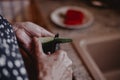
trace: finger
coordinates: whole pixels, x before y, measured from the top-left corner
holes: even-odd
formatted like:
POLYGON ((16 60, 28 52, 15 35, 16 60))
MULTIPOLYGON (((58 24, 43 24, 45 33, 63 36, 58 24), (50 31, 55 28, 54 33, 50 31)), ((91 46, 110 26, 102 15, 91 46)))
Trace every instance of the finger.
POLYGON ((52 55, 55 60, 55 61, 60 62, 55 64, 59 66, 62 65, 60 64, 64 65, 64 61, 65 55, 66 53, 62 50, 58 50, 53 54, 52 55))
POLYGON ((28 58, 28 57, 24 50, 20 48, 19 49, 21 54, 23 58, 28 58))
POLYGON ((57 52, 56 50, 54 54, 53 52, 53 56, 59 58, 57 59, 63 60, 65 56, 67 53, 65 51, 61 50, 57 50, 57 52))
POLYGON ((13 30, 16 32, 17 29, 18 31, 18 26, 15 24, 11 25, 13 26, 13 30))
POLYGON ((34 46, 35 50, 35 54, 37 57, 38 58, 44 57, 45 55, 43 52, 42 46, 38 38, 35 37, 33 38, 35 47, 34 46))
POLYGON ((23 59, 29 62, 32 60, 30 58, 25 51, 21 48, 19 48, 20 52, 22 55, 23 59))
POLYGON ((68 57, 67 52, 63 51, 64 50, 60 50, 56 52, 56 55, 58 55, 58 60, 62 63, 67 67, 71 66, 72 64, 72 62, 70 58, 68 57))
POLYGON ((72 66, 72 60, 68 57, 67 52, 64 58, 64 65, 66 65, 66 67, 72 66))
POLYGON ((72 73, 73 75, 72 70, 71 68, 67 68, 63 75, 61 80, 72 80, 72 73), (71 70, 68 70, 69 69, 71 70))
POLYGON ((49 55, 51 56, 56 60, 54 61, 59 61, 61 63, 64 58, 64 56, 61 50, 59 50, 55 51, 53 54, 49 55))
POLYGON ((16 35, 18 39, 22 44, 23 46, 24 44, 25 48, 29 49, 30 48, 31 38, 27 35, 23 29, 20 29, 16 31, 16 35))
POLYGON ((42 30, 41 28, 41 35, 42 37, 46 37, 51 36, 49 37, 54 37, 55 35, 48 31, 43 28, 42 30))
POLYGON ((26 23, 22 23, 22 25, 27 32, 28 32, 33 36, 41 37, 50 36, 55 36, 50 32, 48 31, 43 28, 42 27, 30 22, 24 22, 26 23))

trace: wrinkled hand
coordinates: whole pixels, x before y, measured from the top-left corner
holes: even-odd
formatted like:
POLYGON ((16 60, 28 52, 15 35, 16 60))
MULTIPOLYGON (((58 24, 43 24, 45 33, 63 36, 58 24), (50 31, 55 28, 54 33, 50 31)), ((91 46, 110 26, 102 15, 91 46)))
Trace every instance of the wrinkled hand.
POLYGON ((70 59, 68 57, 66 52, 59 50, 61 51, 58 51, 51 55, 46 55, 43 53, 41 45, 37 38, 32 39, 34 38, 32 37, 41 37, 54 36, 54 35, 41 27, 37 25, 30 22, 26 22, 22 23, 16 23, 13 27, 13 28, 15 31, 17 38, 22 45, 30 51, 32 50, 31 54, 32 58, 31 58, 27 55, 26 54, 24 51, 25 50, 20 49, 21 52, 24 60, 25 66, 27 70, 28 74, 30 80, 71 80, 72 78, 72 66, 71 68, 72 63, 70 59))
POLYGON ((38 75, 38 79, 41 80, 72 80, 72 62, 68 57, 66 52, 61 50, 58 51, 50 55, 46 55, 42 50, 42 48, 40 42, 37 38, 34 38, 35 47, 34 58, 36 58, 37 62, 38 72, 39 72, 38 75))
POLYGON ((61 50, 55 52, 55 53, 48 55, 47 55, 43 52, 42 47, 40 42, 41 41, 37 39, 39 38, 34 38, 33 42, 34 44, 34 46, 32 54, 32 59, 31 59, 26 55, 25 54, 23 50, 21 50, 23 54, 23 58, 25 62, 25 64, 28 74, 30 80, 72 80, 72 62, 68 57, 66 52, 61 50))
POLYGON ((30 49, 31 49, 32 45, 31 47, 32 39, 34 37, 43 37, 50 36, 54 36, 54 35, 43 28, 31 22, 18 22, 20 23, 15 23, 13 26, 14 31, 15 31, 17 38, 19 41, 25 48, 30 49))

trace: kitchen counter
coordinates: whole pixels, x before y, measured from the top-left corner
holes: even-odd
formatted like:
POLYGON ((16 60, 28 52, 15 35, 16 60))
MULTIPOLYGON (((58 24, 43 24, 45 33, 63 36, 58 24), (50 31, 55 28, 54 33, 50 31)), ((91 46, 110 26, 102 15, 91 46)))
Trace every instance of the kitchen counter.
MULTIPOLYGON (((54 33, 59 33, 60 35, 60 36, 72 38, 74 40, 76 38, 81 38, 95 36, 103 35, 111 33, 116 33, 120 34, 120 17, 119 13, 110 9, 102 9, 89 6, 88 5, 84 3, 79 0, 39 0, 37 4, 38 4, 39 10, 40 11, 42 16, 43 22, 40 22, 42 25, 44 21, 44 26, 46 26, 46 28, 54 33), (92 25, 86 28, 82 29, 75 30, 69 29, 65 29, 58 26, 51 22, 50 17, 50 13, 56 9, 60 7, 67 6, 72 6, 70 5, 75 6, 77 6, 82 7, 88 10, 92 13, 94 17, 94 21, 92 25)), ((68 54, 68 56, 72 59, 73 63, 73 68, 74 72, 75 80, 93 80, 93 79, 89 73, 86 67, 82 61, 82 59, 77 53, 77 52, 71 43, 67 44, 65 44, 61 45, 62 49, 66 50, 68 54)))

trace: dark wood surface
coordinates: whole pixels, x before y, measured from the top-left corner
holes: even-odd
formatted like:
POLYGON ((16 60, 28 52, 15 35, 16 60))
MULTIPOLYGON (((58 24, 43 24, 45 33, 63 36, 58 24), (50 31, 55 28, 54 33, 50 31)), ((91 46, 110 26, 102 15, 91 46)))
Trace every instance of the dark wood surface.
MULTIPOLYGON (((119 33, 120 35, 120 26, 119 21, 120 23, 120 17, 119 13, 116 12, 112 10, 108 9, 100 9, 93 7, 90 6, 84 3, 80 0, 29 0, 22 0, 22 1, 26 1, 29 3, 23 3, 25 4, 23 9, 22 12, 18 11, 14 17, 9 17, 12 15, 8 14, 10 15, 7 14, 6 18, 8 18, 11 23, 22 21, 31 21, 43 27, 56 34, 57 33, 59 33, 61 37, 63 37, 72 38, 73 40, 79 38, 77 39, 83 38, 84 40, 84 37, 97 36, 112 33, 119 33), (90 26, 84 29, 80 29, 76 30, 72 29, 68 29, 62 28, 56 25, 51 21, 50 16, 51 12, 58 8, 62 7, 65 6, 75 6, 82 7, 90 11, 94 16, 94 23, 90 26), (24 17, 23 15, 24 12, 24 17)), ((67 51, 69 57, 72 59, 73 63, 73 68, 74 72, 75 80, 93 80, 82 60, 82 59, 78 53, 76 49, 72 44, 73 43, 69 43, 61 45, 61 48, 66 51, 67 51)), ((21 0, 13 0, 15 1, 19 1, 21 0)), ((16 6, 19 7, 21 6, 16 6)), ((9 9, 8 7, 7 9, 9 9)))
MULTIPOLYGON (((78 39, 92 36, 96 36, 103 35, 111 33, 120 33, 120 28, 119 24, 120 18, 119 13, 116 12, 110 9, 101 9, 94 7, 92 7, 87 4, 86 4, 80 0, 38 0, 37 2, 39 9, 40 12, 42 16, 43 21, 44 19, 45 28, 47 27, 48 30, 56 34, 57 33, 58 33, 61 35, 59 36, 71 38, 74 40, 74 39, 78 39), (75 29, 68 29, 62 28, 59 26, 53 23, 50 18, 50 14, 55 10, 64 6, 76 6, 84 8, 91 12, 93 14, 94 18, 95 19, 93 24, 87 28, 74 30, 75 29)), ((93 80, 93 79, 91 75, 84 64, 84 63, 81 58, 76 49, 76 47, 74 47, 71 43, 69 44, 60 45, 62 46, 60 47, 66 51, 67 51, 68 55, 72 60, 73 62, 73 71, 74 69, 75 80, 93 80)))

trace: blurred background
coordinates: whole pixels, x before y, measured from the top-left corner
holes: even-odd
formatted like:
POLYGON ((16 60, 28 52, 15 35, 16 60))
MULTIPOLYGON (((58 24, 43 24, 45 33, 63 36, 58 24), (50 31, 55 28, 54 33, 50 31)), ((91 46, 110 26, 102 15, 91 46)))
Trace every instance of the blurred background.
MULTIPOLYGON (((68 56, 72 59, 73 63, 73 68, 74 72, 75 80, 104 80, 102 79, 98 79, 94 78, 97 76, 92 76, 97 72, 93 70, 94 71, 92 75, 92 73, 89 69, 91 69, 91 66, 86 66, 86 62, 84 61, 82 56, 79 53, 79 40, 81 39, 90 38, 95 36, 100 37, 98 36, 103 36, 108 37, 105 35, 109 35, 118 34, 120 36, 120 0, 0 0, 0 14, 7 18, 9 22, 13 23, 17 22, 30 21, 35 23, 43 27, 56 34, 57 33, 61 34, 60 35, 60 36, 72 38, 74 42, 74 38, 76 40, 77 46, 75 47, 72 45, 75 43, 71 44, 66 44, 60 47, 65 50, 69 53, 68 56), (85 28, 75 29, 71 29, 67 28, 67 29, 55 24, 51 19, 51 13, 57 10, 61 7, 65 7, 63 6, 76 6, 84 9, 89 11, 93 16, 94 20, 91 25, 90 25, 85 28), (78 52, 77 50, 78 48, 78 52)), ((116 71, 118 72, 114 74, 117 74, 117 79, 115 79, 115 77, 116 75, 112 75, 112 74, 108 75, 107 73, 107 76, 111 76, 111 75, 113 76, 113 78, 109 77, 110 78, 106 80, 120 80, 120 64, 118 60, 120 59, 120 55, 117 53, 116 52, 117 56, 113 55, 114 51, 112 54, 113 59, 117 59, 115 63, 112 59, 110 62, 112 62, 109 64, 116 63, 118 69, 116 71)), ((115 45, 110 48, 112 51, 107 50, 109 51, 107 52, 111 52, 113 51, 112 49, 118 50, 119 53, 120 49, 120 38, 119 39, 115 44, 115 45)), ((99 53, 95 55, 101 54, 100 49, 98 48, 96 49, 96 53, 99 53)), ((107 56, 111 54, 105 52, 103 55, 106 53, 106 57, 107 56)), ((104 46, 105 42, 103 45, 105 48, 107 47, 106 45, 104 46)), ((114 43, 115 42, 111 43, 114 44, 114 43)), ((103 58, 106 59, 106 58, 107 57, 103 58)), ((99 78, 98 75, 97 78, 99 78)), ((104 65, 103 63, 102 66, 104 65)))
POLYGON ((39 14, 37 5, 36 4, 36 0, 0 0, 0 14, 5 17, 8 21, 12 23, 16 22, 25 21, 31 21, 37 23, 39 22, 39 18, 38 18, 40 14, 39 14))

